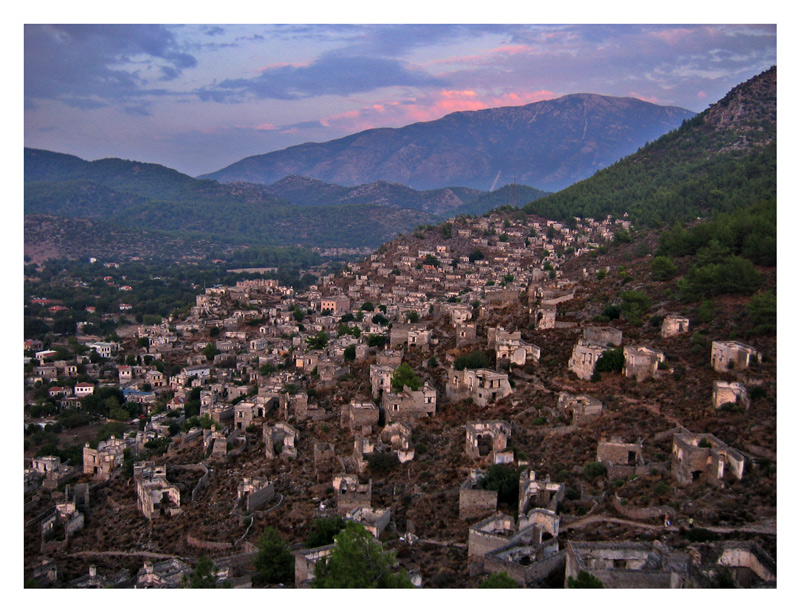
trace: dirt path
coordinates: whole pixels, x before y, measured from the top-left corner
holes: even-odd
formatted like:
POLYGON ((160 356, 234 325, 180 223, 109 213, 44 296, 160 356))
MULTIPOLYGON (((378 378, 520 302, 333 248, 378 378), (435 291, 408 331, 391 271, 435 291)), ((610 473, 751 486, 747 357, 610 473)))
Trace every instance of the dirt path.
MULTIPOLYGON (((655 530, 667 532, 676 532, 680 530, 679 526, 672 525, 668 527, 660 523, 655 524, 616 518, 603 515, 594 515, 585 517, 566 524, 562 524, 562 529, 580 529, 594 523, 603 522, 621 524, 651 530, 655 530)), ((771 520, 759 523, 752 523, 740 526, 704 526, 697 524, 694 526, 698 528, 703 528, 716 533, 728 533, 739 532, 772 535, 777 535, 777 526, 776 521, 771 520)))

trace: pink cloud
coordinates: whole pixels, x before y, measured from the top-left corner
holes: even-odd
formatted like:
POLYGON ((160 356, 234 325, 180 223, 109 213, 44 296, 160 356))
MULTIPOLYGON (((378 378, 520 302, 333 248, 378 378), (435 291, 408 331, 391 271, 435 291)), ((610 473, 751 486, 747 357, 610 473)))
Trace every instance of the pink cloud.
POLYGON ((287 67, 298 68, 311 66, 311 62, 277 62, 270 64, 266 65, 257 69, 257 72, 261 73, 270 70, 287 67))
POLYGON ((465 111, 472 111, 504 106, 517 106, 553 98, 557 95, 550 91, 543 90, 483 96, 472 90, 444 90, 434 94, 400 101, 389 101, 377 102, 361 108, 323 118, 319 121, 326 127, 334 128, 352 133, 378 127, 401 127, 415 122, 436 120, 452 112, 465 111))
POLYGON ((510 56, 510 55, 527 54, 535 52, 535 48, 529 45, 521 45, 508 45, 502 46, 477 54, 458 56, 452 56, 447 58, 432 60, 421 65, 427 67, 435 65, 450 64, 487 64, 497 60, 495 56, 501 55, 510 56))
POLYGON ((708 98, 706 93, 702 91, 698 91, 697 96, 697 98, 702 99, 708 98))
POLYGON ((628 92, 627 96, 643 101, 655 104, 660 104, 659 98, 656 96, 646 96, 639 94, 635 92, 628 92))
POLYGON ((265 124, 261 124, 254 126, 254 129, 259 130, 264 130, 268 131, 280 129, 276 125, 269 123, 263 123, 265 124))

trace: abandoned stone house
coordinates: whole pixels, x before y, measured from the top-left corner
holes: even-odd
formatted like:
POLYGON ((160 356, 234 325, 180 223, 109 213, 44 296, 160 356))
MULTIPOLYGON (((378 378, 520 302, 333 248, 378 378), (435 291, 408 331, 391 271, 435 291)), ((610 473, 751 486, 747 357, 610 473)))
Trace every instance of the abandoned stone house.
POLYGON ((453 306, 449 308, 450 319, 453 326, 458 327, 463 325, 472 318, 472 308, 468 306, 462 306, 453 306))
POLYGON ((719 372, 726 372, 731 370, 740 371, 749 368, 752 363, 760 363, 762 359, 762 354, 757 351, 754 347, 735 341, 712 341, 711 364, 713 369, 719 372))
POLYGON ((409 461, 413 459, 415 455, 415 451, 411 446, 412 430, 410 426, 403 423, 395 422, 384 427, 379 436, 379 441, 386 448, 397 454, 398 459, 401 464, 409 461))
POLYGON ((402 362, 404 354, 404 350, 385 349, 382 351, 378 351, 376 355, 376 364, 379 366, 391 366, 398 367, 402 362))
POLYGON ((750 402, 745 385, 738 382, 714 381, 712 395, 712 405, 716 410, 726 404, 733 404, 744 409, 749 409, 750 402))
POLYGON ((370 370, 369 368, 372 397, 376 398, 380 398, 384 392, 391 392, 391 379, 397 366, 370 364, 370 370))
POLYGON ((588 395, 575 395, 565 392, 560 392, 554 415, 558 417, 567 416, 571 417, 571 425, 582 425, 598 417, 602 414, 603 404, 600 400, 588 395))
POLYGON ((665 357, 664 353, 644 346, 625 346, 623 352, 625 360, 623 370, 623 375, 630 378, 635 378, 639 382, 655 375, 660 363, 665 363, 665 357))
POLYGON ((596 363, 606 350, 608 350, 606 346, 588 342, 582 338, 574 345, 572 354, 568 363, 569 370, 576 374, 581 380, 590 380, 594 372, 596 363))
POLYGON ((470 343, 475 341, 477 337, 476 324, 474 323, 463 323, 465 324, 455 326, 455 330, 456 346, 459 346, 470 343))
POLYGON ((72 535, 83 528, 84 524, 84 514, 79 511, 74 501, 68 500, 63 503, 56 504, 53 512, 42 521, 40 525, 43 548, 47 548, 46 543, 51 542, 58 544, 66 545, 72 535))
POLYGON ((205 456, 217 459, 227 456, 228 448, 228 441, 224 430, 220 429, 215 423, 211 429, 204 429, 202 433, 203 437, 203 447, 205 456))
POLYGON ((622 344, 623 335, 622 331, 610 326, 605 327, 595 326, 588 326, 583 328, 583 338, 587 343, 605 347, 614 346, 618 346, 622 344))
POLYGON ((527 516, 532 509, 543 509, 555 513, 560 502, 564 499, 566 488, 564 484, 551 482, 549 476, 542 480, 537 480, 535 470, 523 470, 520 475, 519 486, 518 516, 520 520, 527 516))
POLYGON ((318 386, 329 386, 350 373, 350 369, 349 365, 344 365, 338 364, 328 358, 319 360, 317 366, 318 386))
POLYGON ((391 512, 389 508, 381 509, 376 509, 369 507, 356 507, 346 513, 345 518, 362 524, 373 537, 379 538, 388 525, 391 519, 391 512))
POLYGON ((776 588, 776 562, 754 541, 724 541, 692 546, 689 550, 690 557, 692 561, 692 568, 697 570, 696 581, 698 586, 707 586, 714 583, 723 568, 732 579, 738 588, 753 588, 766 587, 776 588))
POLYGON ((427 330, 423 324, 417 324, 411 323, 407 324, 399 323, 395 323, 390 331, 390 347, 397 348, 406 344, 409 349, 418 348, 427 348, 430 343, 432 334, 431 330, 427 330))
POLYGON ((516 522, 512 516, 496 511, 469 528, 468 545, 468 554, 470 558, 483 556, 487 553, 508 544, 517 531, 516 522))
POLYGON ((742 480, 745 466, 745 460, 742 454, 710 434, 694 434, 683 428, 678 428, 673 435, 672 464, 672 474, 680 486, 687 486, 695 482, 707 482, 715 486, 723 486, 726 479, 742 480))
POLYGON ((456 370, 451 367, 448 371, 448 377, 446 387, 446 397, 452 401, 457 401, 470 398, 479 406, 484 407, 509 395, 513 392, 509 382, 507 374, 485 369, 465 370, 456 370))
POLYGON ((295 428, 287 423, 283 422, 279 422, 272 426, 265 424, 263 428, 263 437, 265 442, 266 452, 266 458, 269 460, 279 458, 295 459, 297 455, 296 443, 299 439, 299 431, 295 428))
POLYGON ((637 467, 644 466, 643 451, 643 444, 641 440, 634 443, 627 443, 618 437, 613 437, 609 440, 599 440, 597 449, 596 460, 605 466, 610 478, 627 477, 637 473, 637 467))
POLYGON ((513 450, 508 449, 508 441, 511 436, 511 425, 506 421, 492 421, 468 422, 466 428, 466 442, 465 449, 468 459, 486 461, 492 464, 499 463, 512 463, 514 459, 513 450))
POLYGON ((107 480, 115 469, 121 467, 124 459, 124 451, 128 446, 124 439, 117 439, 114 435, 109 439, 98 443, 97 449, 92 449, 87 441, 83 450, 83 473, 92 475, 94 479, 98 481, 107 480))
POLYGON ((342 315, 350 310, 350 299, 342 295, 335 296, 323 297, 320 303, 320 308, 322 311, 329 310, 333 315, 338 316, 342 315))
POLYGON ((309 406, 307 393, 300 392, 295 394, 281 393, 279 397, 279 414, 281 419, 285 420, 294 419, 298 422, 305 422, 309 417, 309 413, 316 413, 320 409, 314 405, 309 406))
POLYGON ((557 308, 556 305, 549 304, 547 305, 543 304, 531 309, 532 319, 535 329, 539 330, 552 329, 556 327, 557 308))
POLYGON ((137 508, 149 520, 164 515, 175 516, 181 513, 181 498, 179 489, 167 480, 165 465, 157 465, 152 462, 136 462, 134 466, 134 478, 137 494, 137 508))
POLYGON ((273 500, 275 496, 274 486, 272 482, 265 478, 251 478, 245 477, 238 486, 237 491, 237 501, 238 505, 248 512, 252 512, 258 510, 265 504, 273 500))
POLYGON ((641 542, 591 542, 569 541, 566 546, 566 559, 565 588, 570 577, 575 579, 580 571, 586 571, 600 580, 606 588, 680 588, 686 585, 689 568, 689 559, 686 553, 671 550, 657 540, 651 543, 641 542))
POLYGON ((294 565, 295 571, 295 588, 309 588, 314 578, 314 568, 320 560, 331 555, 336 544, 330 544, 320 547, 296 551, 292 553, 295 559, 294 565))
POLYGON ((406 385, 399 393, 386 392, 382 394, 381 406, 387 423, 402 421, 414 422, 419 418, 435 415, 437 400, 437 391, 430 383, 426 382, 420 389, 414 390, 406 385))
POLYGON ((472 520, 482 518, 496 512, 497 508, 498 496, 497 491, 488 489, 481 488, 481 482, 485 475, 485 470, 480 470, 472 469, 469 476, 461 486, 459 490, 459 520, 472 520))
POLYGON ((337 514, 344 516, 349 512, 357 508, 371 508, 372 486, 372 479, 366 484, 361 484, 357 475, 347 474, 337 474, 333 476, 332 484, 336 498, 337 510, 337 514))
POLYGON ((352 433, 360 432, 361 435, 371 435, 373 426, 377 426, 380 419, 380 410, 374 403, 366 401, 359 401, 353 400, 351 403, 340 408, 340 426, 347 429, 352 433))
POLYGON ((541 354, 541 350, 538 346, 530 344, 521 340, 510 339, 506 340, 501 340, 498 344, 496 350, 496 359, 500 361, 507 361, 514 365, 523 366, 528 362, 538 362, 541 354))
POLYGON ((178 558, 172 558, 167 560, 158 562, 150 561, 145 561, 143 566, 139 571, 136 578, 136 588, 181 588, 183 576, 191 573, 192 568, 178 558))
POLYGON ((516 525, 513 517, 498 512, 473 526, 469 530, 468 543, 469 575, 504 572, 521 586, 525 587, 541 585, 559 571, 563 571, 565 554, 559 550, 557 525, 555 532, 543 530, 541 525, 532 523, 523 527, 516 525))
POLYGON ((662 338, 672 337, 673 336, 688 332, 690 323, 688 318, 675 315, 667 315, 663 320, 660 333, 662 338))

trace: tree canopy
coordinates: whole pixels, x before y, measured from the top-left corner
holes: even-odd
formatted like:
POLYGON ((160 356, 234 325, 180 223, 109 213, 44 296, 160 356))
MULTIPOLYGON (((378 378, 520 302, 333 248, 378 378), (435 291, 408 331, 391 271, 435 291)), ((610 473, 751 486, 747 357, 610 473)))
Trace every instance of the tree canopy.
POLYGON ((394 571, 396 561, 393 552, 384 551, 382 545, 372 537, 363 525, 351 521, 335 538, 335 546, 330 556, 322 559, 316 564, 312 588, 409 588, 413 586, 405 571, 401 569, 394 571))
POLYGON ((254 565, 257 571, 257 581, 269 584, 289 583, 294 580, 294 558, 288 546, 275 528, 267 527, 258 542, 258 552, 254 561, 254 565))
POLYGON ((404 362, 394 371, 391 380, 391 385, 393 389, 400 391, 406 386, 410 387, 413 390, 417 390, 422 386, 422 382, 413 369, 408 363, 404 362))

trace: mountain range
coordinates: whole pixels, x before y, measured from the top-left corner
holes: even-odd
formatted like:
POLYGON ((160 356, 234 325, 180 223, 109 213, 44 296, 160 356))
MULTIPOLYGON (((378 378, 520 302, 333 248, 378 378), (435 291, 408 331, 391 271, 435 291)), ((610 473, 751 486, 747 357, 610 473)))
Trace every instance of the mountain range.
POLYGON ((308 143, 261 155, 251 156, 218 171, 200 177, 225 182, 273 183, 289 175, 300 175, 338 184, 351 186, 378 181, 400 183, 419 190, 436 189, 454 185, 489 191, 499 175, 505 183, 516 182, 547 191, 557 191, 636 151, 640 146, 678 127, 696 114, 682 108, 661 106, 635 99, 586 94, 574 94, 527 105, 452 113, 433 121, 416 123, 400 128, 371 129, 325 143, 308 143))
POLYGON ((166 233, 172 237, 231 245, 282 245, 376 247, 403 232, 463 214, 480 214, 504 205, 524 206, 525 211, 553 219, 627 215, 638 224, 659 227, 682 223, 719 211, 732 211, 776 194, 776 68, 772 68, 733 89, 725 98, 651 143, 640 143, 636 153, 552 195, 518 183, 488 192, 460 185, 419 191, 402 184, 380 181, 348 186, 299 175, 287 175, 270 184, 240 182, 222 183, 209 179, 196 179, 156 164, 113 159, 89 162, 70 155, 32 149, 25 149, 25 195, 26 235, 43 236, 30 225, 28 215, 49 215, 48 224, 54 223, 52 215, 101 221, 105 232, 115 228, 166 233))

